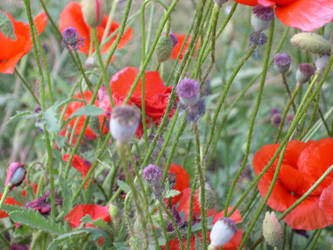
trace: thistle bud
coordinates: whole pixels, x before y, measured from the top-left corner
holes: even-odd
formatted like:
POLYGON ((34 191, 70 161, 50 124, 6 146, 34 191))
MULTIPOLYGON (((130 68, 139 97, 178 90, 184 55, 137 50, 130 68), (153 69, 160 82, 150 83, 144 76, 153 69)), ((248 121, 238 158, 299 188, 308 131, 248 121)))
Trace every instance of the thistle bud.
POLYGON ((198 82, 193 79, 185 78, 181 81, 180 81, 176 88, 176 92, 180 99, 180 102, 187 106, 193 105, 194 104, 198 102, 200 98, 200 86, 198 82))
POLYGON ((274 113, 276 114, 272 115, 271 120, 271 124, 274 126, 278 127, 280 124, 282 119, 282 115, 279 113, 274 113))
POLYGON ((106 13, 106 5, 104 0, 83 0, 82 3, 82 10, 85 22, 92 28, 97 28, 95 27, 99 26, 103 18, 106 13))
POLYGON ((293 45, 299 48, 307 51, 310 52, 318 54, 330 54, 331 50, 331 43, 321 36, 315 33, 311 33, 301 32, 302 33, 295 34, 290 40, 293 45))
POLYGON ((286 73, 289 69, 291 61, 291 60, 290 56, 286 53, 279 53, 274 56, 274 64, 275 64, 277 68, 280 73, 286 73))
POLYGON ((214 225, 210 233, 210 238, 211 242, 209 246, 209 249, 215 249, 216 247, 220 247, 224 245, 230 241, 233 237, 237 230, 235 223, 232 219, 228 218, 220 218, 214 225))
POLYGON ((263 235, 267 244, 271 245, 273 247, 278 247, 280 243, 281 236, 280 231, 280 225, 275 216, 275 213, 273 212, 266 212, 265 217, 263 223, 263 235))
POLYGON ((320 71, 324 71, 326 68, 327 67, 330 56, 331 55, 318 55, 320 56, 316 59, 315 63, 316 69, 320 71))
POLYGON ((14 163, 11 163, 7 171, 7 175, 5 181, 5 186, 9 185, 10 187, 14 187, 20 185, 23 181, 25 177, 26 171, 23 164, 16 162, 12 162, 14 163))
POLYGON ((138 127, 141 115, 140 111, 136 107, 128 105, 121 105, 123 106, 118 106, 113 109, 111 113, 110 126, 110 131, 113 137, 120 142, 126 142, 130 140, 130 139, 135 133, 138 127))
POLYGON ((314 73, 314 69, 311 64, 307 63, 302 63, 304 64, 300 64, 296 73, 296 79, 298 83, 302 84, 306 82, 311 78, 314 73))
POLYGON ((163 62, 167 60, 168 60, 171 55, 174 45, 174 43, 171 37, 169 36, 165 37, 162 37, 159 41, 156 48, 157 58, 159 63, 163 62))
POLYGON ((251 20, 251 25, 255 32, 260 32, 268 28, 270 25, 274 17, 274 13, 273 9, 269 7, 265 7, 260 5, 256 5, 258 6, 253 7, 252 11, 251 20))

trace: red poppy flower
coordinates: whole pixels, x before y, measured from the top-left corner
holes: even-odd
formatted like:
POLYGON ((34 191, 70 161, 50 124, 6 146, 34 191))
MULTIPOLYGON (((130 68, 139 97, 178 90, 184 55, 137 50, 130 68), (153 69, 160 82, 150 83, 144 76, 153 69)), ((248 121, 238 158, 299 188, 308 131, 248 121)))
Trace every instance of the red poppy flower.
MULTIPOLYGON (((242 230, 238 229, 231 240, 221 248, 223 248, 223 250, 237 250, 241 242, 242 238, 242 230)), ((179 241, 176 237, 176 239, 173 239, 168 242, 169 249, 176 250, 181 250, 180 246, 179 241)), ((240 212, 237 210, 229 217, 234 220, 235 224, 242 222, 242 218, 240 212)), ((218 220, 219 219, 224 217, 224 210, 219 213, 215 214, 217 213, 211 214, 214 215, 213 224, 215 224, 218 220)), ((198 248, 196 248, 196 244, 195 235, 192 235, 191 237, 190 250, 194 250, 198 248)), ((196 235, 198 236, 202 243, 202 233, 197 233, 196 235)), ((183 241, 183 244, 185 247, 187 242, 185 238, 183 241)), ((208 232, 207 239, 207 245, 209 242, 209 233, 211 232, 208 232)), ((162 249, 166 249, 165 246, 162 246, 162 249)), ((231 211, 232 207, 227 210, 231 211)), ((218 249, 220 248, 215 248, 218 249)))
MULTIPOLYGON (((166 87, 163 82, 158 71, 149 71, 145 73, 145 111, 148 118, 151 118, 154 123, 158 123, 164 115, 168 102, 172 87, 166 87)), ((114 101, 116 105, 122 104, 130 90, 134 81, 138 74, 139 70, 133 67, 126 67, 111 77, 110 81, 110 85, 114 101)), ((109 114, 111 110, 110 100, 105 87, 102 87, 99 91, 98 95, 99 99, 99 107, 103 108, 109 114)), ((142 84, 140 80, 130 99, 129 103, 132 103, 141 108, 142 84)), ((147 124, 149 125, 149 120, 147 120, 147 124)), ((171 112, 170 116, 173 114, 171 112)))
MULTIPOLYGON (((109 208, 106 206, 101 206, 93 204, 80 204, 75 207, 65 216, 64 221, 68 220, 71 227, 75 228, 79 227, 82 222, 81 219, 87 215, 89 215, 90 216, 92 220, 102 219, 106 222, 110 221, 109 208)), ((96 227, 90 223, 89 223, 84 226, 86 227, 96 227)))
POLYGON ((275 6, 275 13, 278 19, 284 24, 288 26, 297 28, 303 31, 312 31, 321 27, 333 20, 333 1, 331 0, 269 0, 235 0, 236 2, 247 5, 254 6, 259 4, 265 6, 275 6))
MULTIPOLYGON (((178 208, 177 208, 179 212, 184 211, 186 219, 188 220, 189 215, 190 211, 190 202, 191 192, 191 188, 187 188, 182 191, 182 195, 180 200, 179 203, 178 208)), ((192 214, 194 218, 201 218, 201 207, 199 201, 200 200, 199 195, 200 192, 199 189, 194 192, 193 201, 192 214)), ((207 209, 207 216, 209 217, 216 214, 216 210, 214 209, 207 209)))
MULTIPOLYGON (((65 8, 62 12, 60 16, 59 28, 62 33, 66 28, 72 27, 76 29, 80 38, 84 38, 84 44, 79 47, 79 51, 86 54, 89 54, 90 46, 91 28, 85 23, 82 11, 82 6, 77 2, 70 2, 65 8)), ((132 35, 132 28, 128 28, 124 33, 117 47, 119 49, 125 46, 130 39, 131 41, 132 35)), ((100 25, 96 28, 97 30, 97 34, 99 42, 101 42, 108 20, 108 16, 105 16, 102 21, 100 25)), ((117 37, 117 35, 113 35, 111 39, 101 48, 101 53, 104 53, 108 51, 117 37)), ((112 21, 108 36, 111 35, 120 25, 120 24, 112 21)), ((93 47, 93 51, 95 50, 93 47)))
MULTIPOLYGON (((175 185, 171 188, 173 189, 181 192, 187 188, 189 187, 189 177, 185 169, 179 165, 175 164, 170 164, 170 166, 168 172, 175 175, 175 185)), ((181 199, 182 195, 182 193, 181 193, 172 198, 171 205, 175 205, 181 199)))
MULTIPOLYGON (((74 155, 73 160, 72 158, 71 166, 78 170, 80 172, 81 172, 83 180, 84 180, 91 166, 91 164, 90 162, 83 159, 77 155, 74 155)), ((67 162, 69 160, 70 154, 65 154, 62 159, 67 162)), ((89 183, 89 179, 84 186, 86 188, 89 183)))
MULTIPOLYGON (((178 56, 180 52, 181 52, 180 60, 183 59, 184 56, 186 52, 190 42, 191 37, 188 38, 182 51, 181 51, 180 51, 185 41, 186 35, 187 34, 174 34, 176 37, 178 41, 176 45, 174 47, 171 56, 172 59, 177 59, 178 56)), ((200 40, 198 40, 195 50, 197 50, 200 44, 200 40)))
MULTIPOLYGON (((85 106, 84 102, 78 101, 72 101, 74 102, 70 102, 66 111, 63 119, 66 120, 70 118, 74 112, 85 106)), ((79 121, 74 132, 74 135, 79 135, 83 127, 85 121, 85 117, 81 116, 80 118, 75 118, 69 121, 67 124, 73 128, 75 124, 77 119, 79 119, 79 121)), ((84 133, 87 138, 90 139, 94 139, 98 136, 97 135, 93 130, 93 129, 88 126, 87 127, 84 133)), ((88 90, 83 93, 85 101, 88 105, 92 97, 92 93, 88 90)), ((103 115, 99 115, 98 117, 100 125, 104 124, 103 123, 104 117, 103 115)), ((78 95, 73 96, 74 99, 82 99, 82 97, 81 93, 76 94, 78 95)), ((103 130, 103 134, 107 133, 108 129, 104 126, 103 130)), ((98 106, 98 101, 95 101, 94 105, 98 106)))
MULTIPOLYGON (((310 141, 306 143, 294 140, 289 142, 287 146, 279 174, 271 195, 268 200, 267 205, 276 210, 283 212, 288 208, 310 188, 317 180, 333 163, 333 138, 327 138, 317 141, 310 141)), ((333 189, 330 185, 333 180, 333 173, 330 173, 325 179, 311 194, 311 195, 286 216, 284 220, 291 227, 295 229, 312 230, 325 227, 333 223, 333 214, 326 209, 325 202, 325 197, 328 190, 333 189)), ((268 163, 278 148, 280 144, 264 145, 254 156, 253 163, 255 173, 259 174, 268 163)), ((276 159, 273 164, 258 182, 258 188, 263 198, 267 193, 269 188, 279 159, 276 159)))
MULTIPOLYGON (((16 206, 14 205, 22 206, 22 204, 14 199, 10 197, 6 197, 4 203, 6 205, 11 205, 16 206)), ((0 218, 4 218, 9 216, 8 215, 5 211, 1 210, 0 211, 0 218)), ((0 199, 2 198, 2 194, 0 194, 0 199)))
MULTIPOLYGON (((14 20, 12 16, 4 11, 0 10, 7 15, 11 23, 14 30, 15 40, 8 37, 0 31, 0 73, 11 74, 13 73, 16 65, 21 58, 31 50, 32 46, 32 42, 29 24, 24 24, 23 22, 14 20)), ((47 22, 47 15, 43 12, 34 18, 34 22, 38 33, 39 34, 43 32, 46 26, 47 22)))

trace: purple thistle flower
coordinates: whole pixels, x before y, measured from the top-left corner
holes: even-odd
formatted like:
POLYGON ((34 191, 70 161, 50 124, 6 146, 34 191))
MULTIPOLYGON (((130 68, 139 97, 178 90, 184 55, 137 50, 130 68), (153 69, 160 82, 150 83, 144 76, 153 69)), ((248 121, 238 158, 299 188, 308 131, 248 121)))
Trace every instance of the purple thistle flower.
POLYGON ((251 46, 261 47, 262 46, 267 42, 267 37, 264 33, 260 32, 252 32, 249 37, 250 45, 251 46))
POLYGON ((271 121, 272 125, 276 126, 276 127, 280 125, 282 119, 282 115, 279 113, 277 113, 273 115, 271 119, 271 121))
POLYGON ((200 85, 196 80, 187 78, 184 78, 183 80, 179 82, 176 88, 176 92, 180 99, 180 100, 184 105, 189 106, 197 103, 200 97, 200 85))
POLYGON ((273 108, 270 110, 270 114, 273 115, 277 113, 281 113, 280 112, 278 108, 273 108))
POLYGON ((290 56, 286 53, 279 53, 274 56, 274 63, 278 69, 280 73, 284 73, 288 71, 290 66, 291 60, 290 56))
POLYGON ((77 30, 73 27, 67 27, 62 33, 63 39, 63 43, 62 41, 63 46, 66 46, 74 50, 78 50, 83 44, 84 42, 84 38, 79 38, 77 30))
POLYGON ((297 82, 301 84, 307 82, 311 78, 314 73, 314 69, 312 65, 308 63, 304 63, 300 64, 296 73, 296 78, 297 82))
POLYGON ((260 32, 268 28, 272 21, 274 17, 274 13, 273 9, 269 7, 265 7, 260 5, 257 5, 252 9, 251 24, 255 32, 260 32))
POLYGON ((181 104, 180 107, 181 112, 187 111, 187 120, 191 122, 196 122, 199 118, 205 114, 206 107, 204 98, 201 98, 197 103, 191 106, 186 106, 181 104))
POLYGON ((26 245, 22 245, 14 243, 12 244, 11 245, 9 249, 10 250, 29 250, 29 247, 26 245))
POLYGON ((150 184, 155 186, 156 184, 160 184, 160 183, 162 179, 163 172, 162 171, 158 166, 151 164, 144 168, 143 173, 142 175, 145 180, 150 184))
POLYGON ((172 41, 173 45, 174 48, 175 46, 178 42, 178 40, 176 36, 171 32, 169 33, 169 37, 172 41))

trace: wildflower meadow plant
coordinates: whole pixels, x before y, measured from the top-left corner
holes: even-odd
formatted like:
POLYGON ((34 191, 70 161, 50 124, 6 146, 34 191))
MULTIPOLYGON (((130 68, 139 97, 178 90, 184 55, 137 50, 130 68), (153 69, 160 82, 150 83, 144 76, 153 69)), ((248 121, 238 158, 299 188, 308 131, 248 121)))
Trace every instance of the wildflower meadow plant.
POLYGON ((332 244, 333 206, 333 55, 333 0, 142 0, 86 0, 68 1, 24 0, 20 1, 0 1, 0 166, 2 170, 0 197, 0 249, 166 249, 170 250, 225 249, 330 249, 332 244))

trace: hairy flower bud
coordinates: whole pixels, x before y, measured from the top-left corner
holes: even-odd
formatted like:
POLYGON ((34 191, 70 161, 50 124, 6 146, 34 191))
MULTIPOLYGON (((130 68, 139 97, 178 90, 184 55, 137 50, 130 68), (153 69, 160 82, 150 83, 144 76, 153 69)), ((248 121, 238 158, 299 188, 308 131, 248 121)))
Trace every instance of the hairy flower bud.
POLYGON ((266 242, 270 245, 274 247, 278 247, 280 243, 281 236, 280 231, 280 225, 275 216, 275 213, 273 212, 266 212, 265 217, 263 223, 263 235, 265 239, 266 242))
POLYGON ((176 92, 180 99, 180 102, 187 106, 193 105, 199 101, 200 97, 200 84, 196 80, 187 78, 185 78, 181 81, 180 81, 176 88, 176 92))
POLYGON ((298 83, 302 84, 306 82, 311 78, 314 73, 314 69, 311 64, 307 63, 302 63, 304 64, 300 64, 296 73, 296 79, 298 83))
POLYGON ((274 17, 274 13, 273 9, 269 7, 265 7, 260 5, 256 5, 258 6, 253 7, 252 11, 251 20, 251 25, 255 32, 260 32, 268 28, 270 25, 274 17))
POLYGON ((156 48, 156 53, 159 64, 160 63, 165 61, 168 60, 171 55, 174 45, 174 43, 171 37, 169 36, 165 37, 161 37, 159 41, 156 48))
POLYGON ((25 177, 26 171, 23 164, 17 162, 12 162, 8 168, 7 173, 7 175, 5 181, 5 186, 9 185, 10 187, 14 187, 20 185, 23 181, 25 177))
POLYGON ((211 242, 209 248, 210 249, 215 249, 216 247, 220 247, 224 245, 230 241, 233 237, 237 230, 235 223, 232 219, 228 218, 220 218, 213 226, 213 227, 210 233, 210 238, 211 242))
POLYGON ((85 22, 92 28, 99 26, 103 18, 106 13, 106 5, 105 0, 83 0, 82 3, 82 10, 85 22))
POLYGON ((110 126, 110 131, 113 137, 120 142, 126 142, 130 140, 130 139, 135 133, 138 127, 141 115, 139 109, 133 106, 128 105, 124 105, 120 106, 114 107, 111 113, 110 126))
POLYGON ((290 56, 286 53, 279 53, 274 56, 274 64, 275 64, 277 68, 280 73, 286 73, 289 69, 291 61, 291 60, 290 56))
POLYGON ((299 48, 307 51, 310 52, 318 54, 330 54, 331 50, 331 43, 321 36, 315 33, 300 32, 302 33, 295 34, 290 40, 293 45, 299 48))

